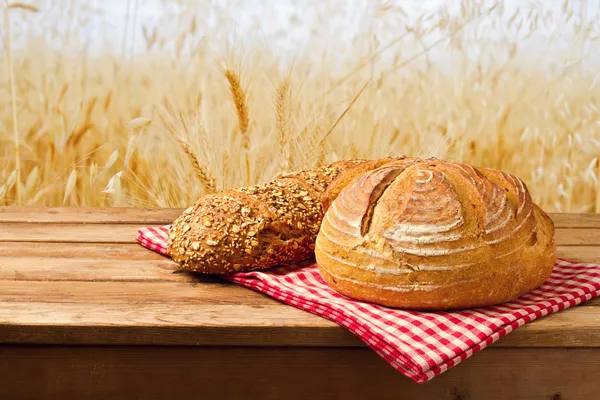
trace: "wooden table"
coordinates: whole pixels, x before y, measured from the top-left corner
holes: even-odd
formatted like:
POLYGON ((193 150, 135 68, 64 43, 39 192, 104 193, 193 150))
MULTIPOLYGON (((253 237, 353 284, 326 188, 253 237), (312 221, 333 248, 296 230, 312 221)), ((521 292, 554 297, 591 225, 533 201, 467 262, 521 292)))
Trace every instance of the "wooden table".
MULTIPOLYGON (((222 399, 226 398, 295 399, 335 398, 346 399, 598 399, 600 375, 600 298, 530 323, 428 383, 419 386, 395 371, 352 334, 324 319, 280 303, 254 291, 210 277, 202 278, 174 272, 174 262, 136 244, 135 235, 139 226, 167 224, 183 211, 178 209, 114 209, 0 208, 0 399, 222 399)), ((560 257, 600 263, 600 215, 554 214, 560 257)))

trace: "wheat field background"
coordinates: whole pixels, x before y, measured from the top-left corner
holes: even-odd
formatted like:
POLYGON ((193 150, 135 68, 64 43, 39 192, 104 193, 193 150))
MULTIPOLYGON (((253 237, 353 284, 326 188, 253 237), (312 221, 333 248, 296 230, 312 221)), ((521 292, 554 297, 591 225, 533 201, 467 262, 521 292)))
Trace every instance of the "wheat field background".
MULTIPOLYGON (((250 1, 157 1, 160 12, 150 19, 145 1, 124 0, 128 11, 121 23, 125 31, 114 30, 106 1, 55 1, 3 2, 2 43, 0 68, 0 205, 187 207, 204 193, 263 182, 285 172, 346 158, 376 158, 390 155, 433 156, 506 170, 525 180, 535 201, 548 211, 600 213, 600 16, 598 7, 577 1, 458 1, 421 9, 416 1, 364 1, 357 12, 340 1, 285 3, 285 26, 304 28, 301 47, 293 44, 284 50, 270 40, 292 36, 287 29, 265 33, 273 20, 259 12, 241 24, 236 12, 250 1), (353 27, 352 35, 341 34, 344 21, 353 27)), ((252 5, 270 8, 269 2, 256 0, 252 5)))

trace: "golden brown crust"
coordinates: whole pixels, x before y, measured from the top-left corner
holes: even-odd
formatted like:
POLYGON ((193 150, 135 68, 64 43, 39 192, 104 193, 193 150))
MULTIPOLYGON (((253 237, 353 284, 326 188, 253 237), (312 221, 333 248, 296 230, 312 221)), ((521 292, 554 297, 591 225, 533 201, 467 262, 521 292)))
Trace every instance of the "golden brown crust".
POLYGON ((197 203, 173 222, 168 239, 168 253, 183 269, 202 273, 221 274, 239 271, 261 270, 277 265, 298 262, 314 255, 314 244, 323 216, 320 199, 328 184, 342 172, 364 160, 347 160, 309 171, 301 171, 285 175, 264 184, 230 190, 200 198, 197 203))
POLYGON ((437 160, 404 159, 364 173, 347 185, 332 203, 326 214, 316 241, 315 255, 323 277, 334 289, 347 296, 388 306, 415 309, 447 309, 483 306, 508 301, 541 285, 551 273, 555 260, 554 225, 548 216, 533 202, 525 184, 518 178, 504 172, 437 160))
POLYGON ((342 189, 358 176, 388 163, 404 159, 407 157, 388 157, 383 159, 365 161, 357 163, 338 175, 328 186, 322 198, 323 211, 326 212, 334 199, 338 196, 342 189))

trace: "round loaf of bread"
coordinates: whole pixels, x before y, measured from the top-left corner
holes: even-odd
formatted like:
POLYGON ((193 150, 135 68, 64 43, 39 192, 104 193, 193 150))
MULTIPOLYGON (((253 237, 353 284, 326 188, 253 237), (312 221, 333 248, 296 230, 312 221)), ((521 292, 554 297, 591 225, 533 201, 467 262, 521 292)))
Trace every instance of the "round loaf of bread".
POLYGON ((316 242, 315 256, 323 278, 338 292, 352 298, 395 308, 430 310, 456 309, 492 305, 511 300, 540 286, 551 274, 556 258, 553 222, 543 210, 533 202, 525 184, 517 177, 502 171, 433 159, 404 158, 359 175, 341 190, 326 212, 316 242))

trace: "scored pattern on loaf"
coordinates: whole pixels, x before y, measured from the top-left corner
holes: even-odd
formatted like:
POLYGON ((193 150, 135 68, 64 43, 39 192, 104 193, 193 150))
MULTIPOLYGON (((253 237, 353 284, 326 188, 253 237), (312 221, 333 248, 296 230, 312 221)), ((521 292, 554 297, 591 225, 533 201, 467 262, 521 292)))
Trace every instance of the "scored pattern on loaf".
MULTIPOLYGON (((523 180, 505 172, 438 160, 402 159, 356 177, 334 200, 325 216, 316 244, 316 255, 319 266, 332 285, 347 295, 352 293, 360 299, 376 301, 386 296, 385 292, 424 292, 440 289, 451 297, 459 291, 474 290, 473 301, 483 303, 485 298, 508 300, 541 283, 550 272, 555 256, 553 225, 545 213, 534 204, 523 180), (500 282, 496 287, 488 281, 493 278, 500 282), (377 288, 380 292, 372 292, 368 288, 377 288), (516 279, 512 288, 509 279, 516 279)), ((405 297, 397 302, 422 303, 425 308, 446 302, 451 305, 452 299, 436 300, 416 296, 413 300, 405 297)), ((464 296, 457 303, 469 301, 464 296)))

